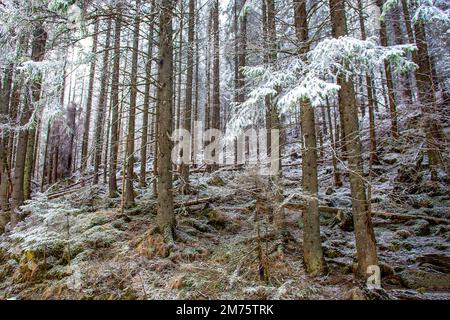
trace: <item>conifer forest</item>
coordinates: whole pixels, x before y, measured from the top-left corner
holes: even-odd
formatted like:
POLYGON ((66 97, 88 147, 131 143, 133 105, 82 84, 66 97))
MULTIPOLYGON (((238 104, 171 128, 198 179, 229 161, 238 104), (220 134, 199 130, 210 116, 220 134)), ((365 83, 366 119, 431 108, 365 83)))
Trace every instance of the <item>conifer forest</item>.
POLYGON ((441 0, 0 0, 0 300, 450 300, 450 1, 441 0))

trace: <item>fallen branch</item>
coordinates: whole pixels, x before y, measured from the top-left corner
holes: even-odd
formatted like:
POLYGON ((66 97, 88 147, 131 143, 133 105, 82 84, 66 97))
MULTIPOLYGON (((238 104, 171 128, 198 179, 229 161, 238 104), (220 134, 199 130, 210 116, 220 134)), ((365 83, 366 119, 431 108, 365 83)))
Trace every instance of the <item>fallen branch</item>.
MULTIPOLYGON (((422 215, 416 215, 400 214, 385 212, 377 211, 373 211, 371 216, 379 217, 392 220, 407 221, 421 219, 425 220, 433 224, 450 224, 450 220, 445 218, 439 218, 422 215)), ((340 208, 324 206, 319 206, 319 212, 325 213, 329 213, 333 214, 338 215, 342 212, 347 210, 351 210, 351 208, 340 208)), ((293 210, 303 210, 306 208, 305 204, 299 203, 288 203, 284 205, 285 208, 293 210)))

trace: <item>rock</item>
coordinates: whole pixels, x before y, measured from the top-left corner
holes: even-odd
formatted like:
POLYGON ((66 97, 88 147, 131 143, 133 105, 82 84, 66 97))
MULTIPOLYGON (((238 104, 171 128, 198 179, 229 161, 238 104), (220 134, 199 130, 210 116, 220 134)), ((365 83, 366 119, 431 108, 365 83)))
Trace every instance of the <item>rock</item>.
POLYGON ((405 241, 401 241, 393 240, 388 246, 387 250, 394 252, 400 251, 402 248, 408 251, 410 251, 413 247, 411 243, 405 241))
POLYGON ((91 218, 90 222, 90 226, 89 228, 95 227, 96 226, 100 226, 105 224, 109 222, 110 222, 110 218, 106 216, 100 215, 95 215, 95 216, 91 218))
POLYGON ((416 289, 423 288, 429 290, 450 290, 450 274, 448 274, 437 272, 426 271, 418 269, 407 269, 399 274, 402 282, 406 287, 412 289, 416 289))
POLYGON ((359 288, 356 287, 354 288, 345 293, 345 300, 366 300, 366 297, 363 291, 359 288))
POLYGON ((397 230, 395 233, 399 238, 406 239, 411 237, 415 235, 414 234, 412 231, 404 229, 399 229, 401 230, 397 230))
POLYGON ((435 236, 442 235, 448 235, 449 231, 449 230, 448 226, 438 225, 434 233, 435 236))
POLYGON ((386 277, 391 276, 395 274, 394 268, 388 264, 384 262, 379 262, 379 266, 381 271, 381 275, 384 277, 386 277))
POLYGON ((426 236, 430 235, 430 224, 428 221, 421 219, 423 220, 417 220, 413 228, 414 231, 417 236, 426 236))
POLYGON ((217 210, 212 208, 209 208, 204 210, 203 214, 209 219, 208 224, 212 226, 217 229, 223 229, 227 226, 228 221, 225 215, 221 212, 217 210))
POLYGON ((422 264, 430 264, 439 268, 442 272, 446 273, 450 273, 450 255, 428 254, 427 255, 421 256, 416 258, 416 261, 422 264))
POLYGON ((344 256, 344 254, 339 250, 335 248, 329 247, 324 247, 324 253, 325 257, 330 258, 332 259, 337 258, 344 256))

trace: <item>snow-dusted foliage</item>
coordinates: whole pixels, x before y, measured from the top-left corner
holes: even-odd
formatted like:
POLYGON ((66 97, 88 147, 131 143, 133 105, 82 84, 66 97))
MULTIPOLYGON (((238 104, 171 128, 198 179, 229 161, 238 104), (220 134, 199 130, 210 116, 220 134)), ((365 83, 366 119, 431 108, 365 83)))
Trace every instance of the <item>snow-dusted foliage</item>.
POLYGON ((286 113, 296 107, 301 99, 308 99, 314 107, 324 104, 327 97, 335 96, 340 88, 335 82, 338 75, 350 78, 366 73, 370 74, 381 67, 385 61, 389 61, 394 71, 402 73, 413 69, 417 66, 407 59, 407 54, 416 48, 412 45, 402 45, 387 47, 379 46, 375 38, 371 38, 367 40, 362 40, 347 36, 338 39, 329 38, 322 41, 304 57, 299 56, 273 65, 266 65, 244 68, 245 76, 255 82, 255 88, 249 92, 248 98, 244 103, 235 106, 234 114, 229 125, 230 133, 233 134, 241 128, 252 124, 264 109, 264 100, 266 96, 271 96, 281 113, 286 113))
MULTIPOLYGON (((416 22, 420 20, 426 22, 441 22, 446 24, 450 24, 450 18, 448 9, 442 9, 448 6, 448 1, 442 0, 410 0, 409 3, 416 9, 412 16, 413 18, 413 22, 416 22)), ((387 0, 384 4, 382 10, 381 19, 385 19, 387 13, 401 5, 401 0, 387 0)))
POLYGON ((22 222, 25 224, 30 223, 37 226, 33 228, 24 227, 22 231, 19 225, 15 232, 11 234, 11 238, 21 243, 21 250, 36 250, 41 249, 46 246, 54 246, 59 243, 65 243, 66 239, 63 231, 69 222, 73 217, 81 212, 81 210, 73 208, 69 202, 65 201, 49 201, 45 194, 36 194, 33 200, 29 201, 21 208, 23 212, 31 214, 28 220, 22 222))

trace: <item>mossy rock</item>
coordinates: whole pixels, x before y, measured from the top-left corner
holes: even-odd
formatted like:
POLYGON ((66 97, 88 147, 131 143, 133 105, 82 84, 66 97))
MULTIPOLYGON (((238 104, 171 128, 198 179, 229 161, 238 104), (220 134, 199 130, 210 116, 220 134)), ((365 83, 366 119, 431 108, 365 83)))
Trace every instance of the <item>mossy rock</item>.
POLYGON ((323 248, 325 257, 330 258, 332 259, 337 258, 344 256, 344 254, 339 250, 335 248, 329 247, 325 247, 323 248))
POLYGON ((427 271, 419 269, 408 269, 400 273, 400 277, 404 286, 412 289, 416 289, 423 288, 427 290, 450 290, 450 274, 435 272, 427 271))
POLYGON ((405 229, 400 229, 395 232, 396 236, 400 238, 401 239, 406 239, 414 236, 414 233, 412 231, 405 229))
POLYGON ((90 221, 90 228, 97 226, 101 226, 106 224, 110 222, 110 217, 105 216, 101 215, 97 215, 93 217, 92 217, 90 221))
POLYGON ((426 236, 430 235, 431 230, 430 228, 430 224, 428 221, 421 219, 422 220, 417 220, 413 227, 413 229, 416 235, 419 236, 426 236))
POLYGON ((116 229, 104 226, 96 226, 83 233, 82 238, 82 242, 79 242, 78 245, 84 246, 95 249, 104 248, 109 248, 117 239, 121 231, 116 230, 116 229))
POLYGON ((203 210, 202 215, 206 216, 208 220, 208 224, 219 230, 223 229, 227 226, 228 222, 228 221, 224 214, 221 212, 215 209, 211 208, 205 208, 207 209, 203 210))
POLYGON ((56 279, 60 280, 65 278, 71 275, 72 273, 67 266, 62 266, 58 265, 51 268, 51 269, 47 271, 46 276, 47 279, 56 279))
POLYGON ((41 260, 48 259, 52 257, 56 259, 56 260, 63 259, 65 254, 65 250, 67 249, 67 244, 64 240, 58 239, 53 239, 53 240, 42 243, 32 245, 24 250, 24 255, 30 260, 41 260))

